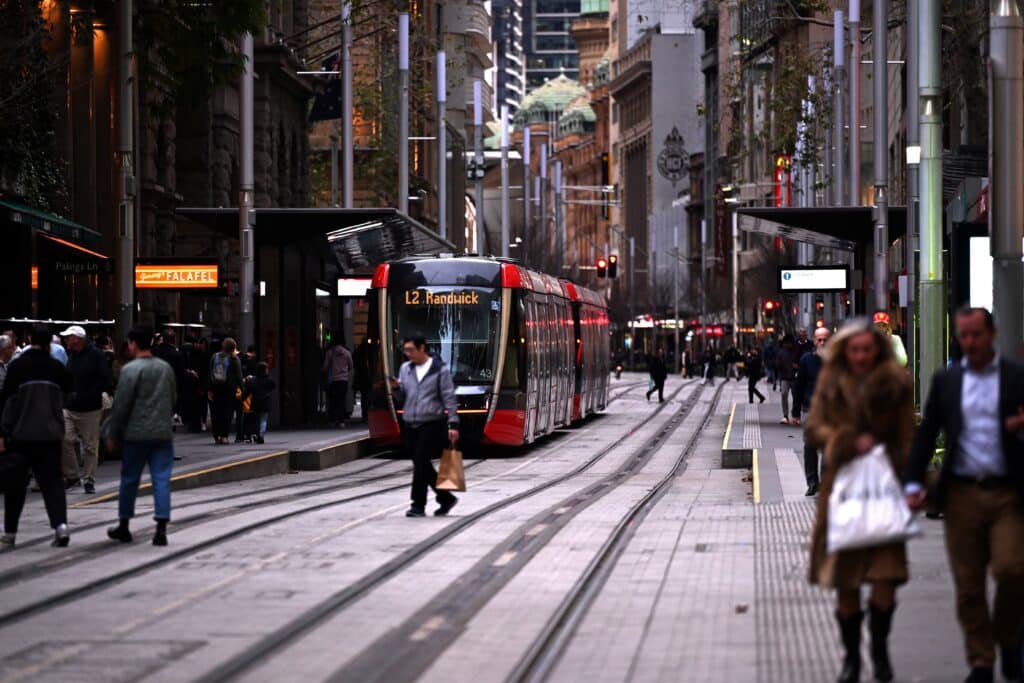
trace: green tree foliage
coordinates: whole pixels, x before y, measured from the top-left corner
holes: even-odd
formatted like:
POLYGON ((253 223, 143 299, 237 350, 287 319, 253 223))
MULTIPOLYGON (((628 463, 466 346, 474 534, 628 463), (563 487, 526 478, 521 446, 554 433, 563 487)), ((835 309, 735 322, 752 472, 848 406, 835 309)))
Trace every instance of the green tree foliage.
POLYGON ((57 152, 56 115, 52 102, 51 64, 45 51, 45 44, 48 39, 38 0, 3 0, 0 4, 0 125, 0 191, 12 194, 35 206, 58 212, 66 210, 67 194, 63 175, 64 163, 57 152))

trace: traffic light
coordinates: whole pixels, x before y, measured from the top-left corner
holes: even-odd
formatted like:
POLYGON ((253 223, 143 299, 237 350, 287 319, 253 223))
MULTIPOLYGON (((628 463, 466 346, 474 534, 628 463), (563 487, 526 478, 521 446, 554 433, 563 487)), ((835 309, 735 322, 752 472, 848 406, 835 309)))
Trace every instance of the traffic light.
POLYGON ((607 273, 607 278, 613 279, 617 277, 617 265, 618 259, 617 255, 612 255, 608 256, 607 273))
POLYGON ((776 307, 776 303, 771 300, 766 300, 763 305, 764 316, 766 320, 771 321, 773 317, 774 311, 776 307))
POLYGON ((597 260, 596 270, 597 268, 597 276, 600 278, 605 278, 607 270, 608 264, 605 258, 601 258, 597 260))
POLYGON ((819 296, 815 300, 815 310, 819 313, 823 312, 825 308, 824 298, 819 296))

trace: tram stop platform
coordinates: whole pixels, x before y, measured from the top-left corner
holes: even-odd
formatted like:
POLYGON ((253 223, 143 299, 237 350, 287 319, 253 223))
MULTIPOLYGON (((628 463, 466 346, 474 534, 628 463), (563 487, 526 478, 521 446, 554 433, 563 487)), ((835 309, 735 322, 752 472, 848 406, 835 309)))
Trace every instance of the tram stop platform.
MULTIPOLYGON (((211 433, 182 433, 180 426, 174 437, 175 457, 171 490, 181 490, 240 481, 300 470, 320 470, 339 465, 368 455, 372 452, 368 429, 361 422, 353 422, 342 428, 326 428, 302 430, 268 431, 263 444, 246 443, 214 444, 211 433)), ((85 494, 81 483, 67 491, 69 507, 80 507, 117 499, 120 476, 120 459, 110 459, 101 463, 96 471, 95 494, 85 494)), ((140 493, 147 493, 151 488, 148 468, 143 475, 140 493)))
MULTIPOLYGON (((808 497, 803 462, 803 426, 782 425, 781 394, 762 381, 758 387, 767 398, 764 404, 748 403, 746 379, 730 382, 722 401, 728 402, 731 418, 722 442, 722 467, 750 467, 753 509, 756 640, 758 644, 759 681, 816 681, 833 679, 840 656, 840 644, 834 618, 835 601, 833 592, 810 585, 807 579, 810 531, 815 518, 817 497, 808 497)), ((911 578, 899 591, 891 644, 898 681, 960 681, 967 673, 961 634, 956 620, 954 588, 945 548, 943 521, 919 518, 925 535, 907 543, 911 578)), ((863 660, 869 672, 869 639, 865 632, 863 660)))

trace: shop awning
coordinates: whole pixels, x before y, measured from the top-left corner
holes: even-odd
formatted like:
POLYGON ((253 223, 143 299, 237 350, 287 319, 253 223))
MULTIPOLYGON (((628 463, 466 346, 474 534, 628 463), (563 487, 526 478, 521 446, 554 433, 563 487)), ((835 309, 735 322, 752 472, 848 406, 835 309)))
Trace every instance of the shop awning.
MULTIPOLYGON (((433 254, 455 251, 455 246, 418 222, 392 208, 341 209, 337 208, 256 208, 255 213, 255 236, 257 245, 280 245, 294 243, 305 239, 325 242, 337 259, 340 267, 347 273, 364 272, 380 263, 418 254, 433 254)), ((238 237, 238 208, 205 208, 189 207, 176 209, 179 216, 214 229, 230 237, 238 237)))
POLYGON ((98 246, 102 240, 102 233, 60 216, 17 202, 9 200, 0 200, 0 211, 10 223, 23 225, 44 234, 73 241, 88 246, 98 246))
MULTIPOLYGON (((746 207, 738 208, 741 229, 766 234, 777 235, 798 241, 850 250, 873 244, 874 222, 874 208, 869 206, 855 207, 746 207)), ((906 235, 906 206, 889 206, 888 211, 888 234, 891 241, 906 235)))

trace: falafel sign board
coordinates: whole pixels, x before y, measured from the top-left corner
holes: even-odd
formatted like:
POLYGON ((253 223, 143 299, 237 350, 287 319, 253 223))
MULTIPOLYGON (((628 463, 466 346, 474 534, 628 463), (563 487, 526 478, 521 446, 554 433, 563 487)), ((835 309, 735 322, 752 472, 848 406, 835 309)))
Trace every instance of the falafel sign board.
POLYGON ((804 292, 840 292, 849 290, 850 276, 849 268, 844 266, 831 266, 827 267, 811 266, 801 266, 797 267, 779 267, 778 291, 783 293, 804 292))

